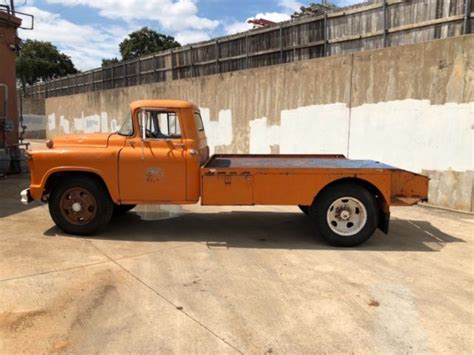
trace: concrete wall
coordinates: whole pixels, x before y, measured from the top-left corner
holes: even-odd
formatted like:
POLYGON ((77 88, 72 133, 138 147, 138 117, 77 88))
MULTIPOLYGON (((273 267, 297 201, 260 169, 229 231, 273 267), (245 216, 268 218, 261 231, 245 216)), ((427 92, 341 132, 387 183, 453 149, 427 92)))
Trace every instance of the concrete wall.
POLYGON ((474 35, 326 58, 205 77, 95 92, 47 99, 48 135, 79 131, 88 132, 115 130, 128 114, 128 103, 134 99, 154 98, 186 99, 200 105, 212 152, 257 153, 342 153, 351 158, 366 158, 379 160, 399 167, 428 174, 433 179, 430 186, 430 203, 467 211, 473 211, 473 172, 474 76, 474 35))
POLYGON ((42 139, 46 138, 47 120, 45 112, 45 100, 43 99, 28 97, 22 97, 19 101, 22 105, 21 109, 23 116, 23 125, 26 125, 26 129, 23 137, 29 139, 42 139))

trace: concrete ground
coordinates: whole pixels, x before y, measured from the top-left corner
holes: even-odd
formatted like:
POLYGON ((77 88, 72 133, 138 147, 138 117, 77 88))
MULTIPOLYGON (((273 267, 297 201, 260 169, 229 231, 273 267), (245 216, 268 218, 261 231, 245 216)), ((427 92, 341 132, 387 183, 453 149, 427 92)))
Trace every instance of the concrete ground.
POLYGON ((46 205, 34 204, 25 207, 19 203, 19 191, 28 185, 28 176, 0 179, 0 353, 87 353, 106 352, 191 353, 321 353, 344 352, 415 353, 424 352, 471 353, 474 349, 473 339, 474 221, 473 216, 422 207, 394 208, 390 235, 378 233, 366 244, 354 249, 333 248, 314 238, 309 220, 295 208, 266 207, 244 208, 207 208, 196 206, 142 207, 112 222, 104 233, 92 238, 82 238, 63 234, 52 224, 46 205))

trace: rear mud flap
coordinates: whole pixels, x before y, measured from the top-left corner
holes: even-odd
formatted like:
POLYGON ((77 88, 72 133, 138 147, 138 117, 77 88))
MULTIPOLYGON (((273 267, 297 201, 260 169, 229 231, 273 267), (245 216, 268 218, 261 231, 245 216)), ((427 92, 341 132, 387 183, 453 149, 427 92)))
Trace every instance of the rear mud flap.
POLYGON ((383 233, 388 234, 389 232, 390 217, 390 213, 385 213, 381 211, 379 217, 379 223, 378 227, 383 233))

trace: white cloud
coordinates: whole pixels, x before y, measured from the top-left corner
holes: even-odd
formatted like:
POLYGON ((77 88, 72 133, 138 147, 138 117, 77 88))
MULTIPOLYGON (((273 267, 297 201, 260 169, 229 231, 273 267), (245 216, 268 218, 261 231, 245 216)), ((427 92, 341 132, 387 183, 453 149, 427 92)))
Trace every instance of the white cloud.
POLYGON ((158 21, 165 30, 176 31, 174 32, 189 30, 213 30, 219 25, 219 21, 197 16, 198 10, 195 0, 108 0, 97 1, 83 0, 45 0, 49 3, 59 4, 63 6, 69 6, 84 5, 98 10, 100 15, 111 19, 115 19, 119 18, 129 22, 136 20, 147 20, 158 21))
POLYGON ((183 32, 178 32, 175 37, 178 42, 183 45, 191 43, 194 43, 208 40, 210 39, 210 35, 206 32, 202 31, 181 31, 183 32))
POLYGON ((336 1, 335 4, 340 7, 350 6, 351 5, 358 4, 364 2, 364 0, 338 0, 340 1, 336 1))
POLYGON ((253 17, 249 18, 243 22, 235 22, 225 26, 225 31, 228 35, 237 33, 245 31, 253 28, 253 25, 248 23, 249 20, 254 19, 265 19, 276 23, 285 21, 290 20, 291 16, 286 13, 274 12, 268 12, 266 13, 258 13, 253 17))
POLYGON ((33 6, 24 6, 21 11, 35 16, 35 27, 33 31, 20 30, 19 34, 22 39, 33 39, 50 42, 57 46, 61 51, 70 56, 77 68, 81 70, 91 69, 100 66, 102 58, 108 58, 119 56, 118 45, 121 41, 131 30, 130 28, 116 27, 100 27, 88 25, 79 25, 66 20, 59 15, 45 11, 33 6))
POLYGON ((229 25, 225 26, 225 33, 229 35, 238 33, 246 31, 252 28, 252 25, 247 23, 247 21, 243 21, 245 22, 236 22, 232 23, 229 25))
POLYGON ((279 0, 278 5, 279 3, 279 6, 286 10, 293 11, 291 12, 299 11, 303 4, 298 1, 294 0, 279 0))

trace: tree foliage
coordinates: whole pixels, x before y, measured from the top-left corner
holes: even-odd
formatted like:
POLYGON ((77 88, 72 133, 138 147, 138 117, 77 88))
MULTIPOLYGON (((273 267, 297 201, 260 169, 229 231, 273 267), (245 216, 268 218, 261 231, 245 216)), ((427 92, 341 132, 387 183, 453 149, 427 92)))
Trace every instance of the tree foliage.
POLYGON ((145 27, 137 31, 130 33, 128 37, 123 40, 119 45, 121 54, 124 60, 135 58, 144 55, 154 53, 156 52, 182 46, 172 36, 164 35, 157 32, 146 27, 145 27))
POLYGON ((55 46, 48 42, 33 40, 27 40, 21 44, 21 50, 16 62, 17 72, 17 76, 24 88, 26 84, 33 84, 38 81, 51 79, 77 73, 78 72, 71 60, 66 54, 60 52, 55 46))
POLYGON ((118 58, 114 57, 115 58, 107 59, 102 59, 102 63, 101 66, 103 67, 119 63, 120 62, 118 58))

